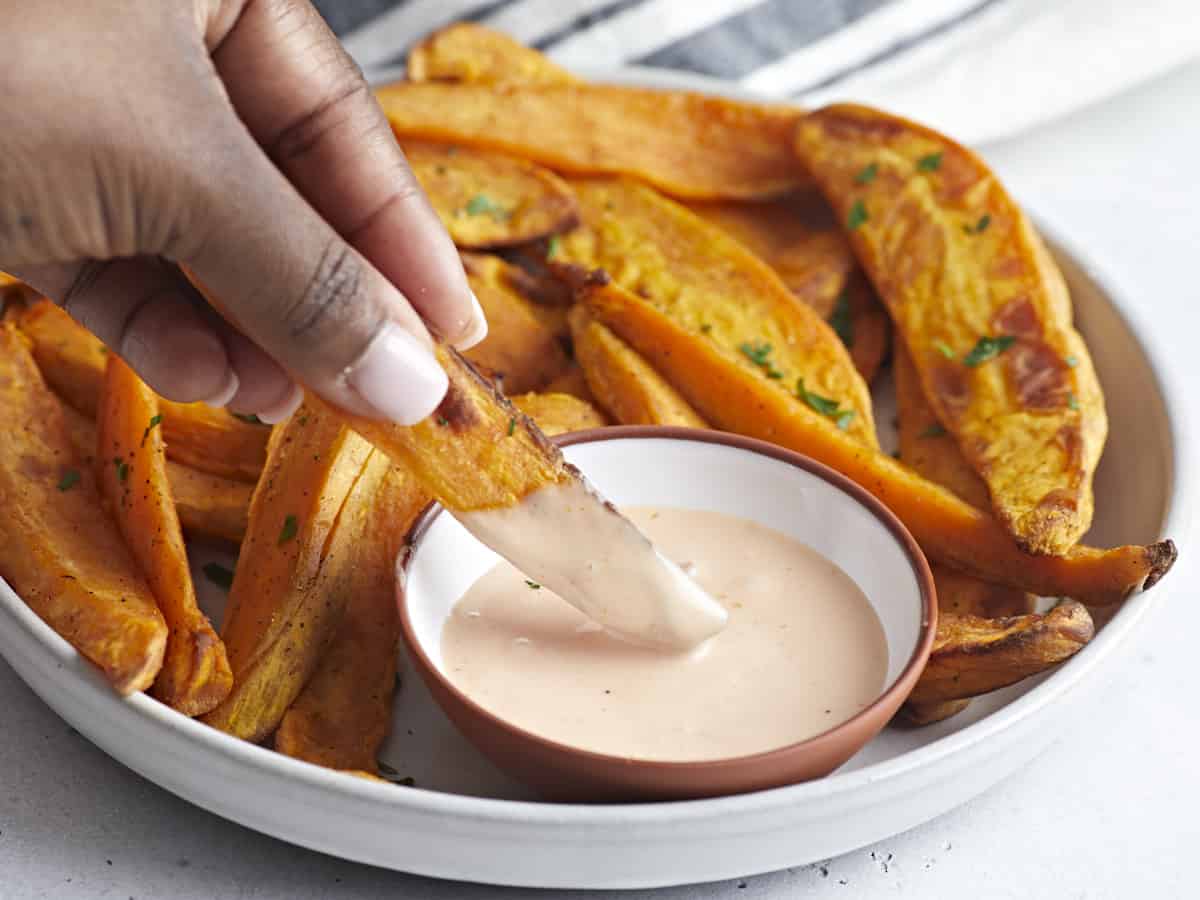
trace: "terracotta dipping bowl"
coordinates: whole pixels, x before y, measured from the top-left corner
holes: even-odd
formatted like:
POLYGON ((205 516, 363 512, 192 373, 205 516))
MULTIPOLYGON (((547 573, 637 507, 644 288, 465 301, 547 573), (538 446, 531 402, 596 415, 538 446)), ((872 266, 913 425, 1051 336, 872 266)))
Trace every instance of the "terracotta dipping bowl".
POLYGON ((624 427, 578 432, 559 439, 568 460, 579 466, 601 492, 619 506, 649 505, 717 511, 753 520, 799 539, 835 562, 854 579, 872 604, 884 628, 890 655, 884 692, 858 715, 815 737, 763 753, 727 759, 680 762, 648 761, 590 752, 540 737, 490 713, 454 686, 442 672, 441 631, 455 603, 498 559, 435 504, 415 526, 400 571, 401 629, 412 660, 435 699, 463 734, 499 767, 551 800, 616 801, 698 798, 759 790, 822 777, 847 761, 884 727, 912 688, 930 653, 936 622, 935 591, 928 564, 911 535, 885 506, 840 474, 804 456, 768 444, 729 434, 688 429, 624 427))

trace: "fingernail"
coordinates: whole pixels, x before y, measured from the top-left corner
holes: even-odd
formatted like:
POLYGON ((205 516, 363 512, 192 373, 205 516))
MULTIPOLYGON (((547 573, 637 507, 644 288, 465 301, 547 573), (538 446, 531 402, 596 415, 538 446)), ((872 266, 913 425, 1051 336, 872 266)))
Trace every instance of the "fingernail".
POLYGON ((346 375, 347 382, 365 402, 383 417, 402 425, 415 424, 430 415, 442 400, 448 387, 447 375, 426 347, 416 338, 394 323, 387 323, 357 362, 348 369, 346 375))
POLYGON ((293 384, 284 399, 268 408, 257 412, 258 419, 267 425, 275 425, 289 418, 303 402, 304 394, 300 387, 293 384))
POLYGON ((473 315, 467 333, 454 344, 458 350, 466 350, 478 344, 486 338, 489 330, 485 314, 476 296, 471 292, 471 298, 473 306, 473 315))
POLYGON ((230 366, 226 370, 227 378, 224 386, 211 397, 203 401, 208 405, 219 408, 225 406, 231 401, 238 391, 240 387, 240 381, 235 371, 230 366))

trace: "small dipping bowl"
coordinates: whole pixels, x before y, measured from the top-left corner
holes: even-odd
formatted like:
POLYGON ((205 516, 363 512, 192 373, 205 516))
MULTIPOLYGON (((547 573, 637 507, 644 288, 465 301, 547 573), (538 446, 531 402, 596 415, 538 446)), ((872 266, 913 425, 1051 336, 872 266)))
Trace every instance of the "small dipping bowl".
POLYGON ((558 439, 566 458, 584 471, 594 486, 618 506, 656 506, 713 511, 752 520, 802 541, 841 567, 866 595, 883 627, 890 656, 882 695, 855 716, 814 737, 765 752, 733 758, 680 762, 635 759, 588 751, 536 735, 484 709, 450 682, 443 668, 442 629, 457 602, 500 559, 434 504, 415 525, 401 564, 399 594, 402 634, 412 661, 437 702, 463 735, 497 766, 553 801, 621 801, 687 799, 755 791, 822 777, 846 762, 884 727, 912 689, 930 653, 936 624, 936 589, 926 560, 909 532, 878 500, 837 472, 802 455, 762 442, 726 433, 665 427, 619 427, 577 432, 558 439))

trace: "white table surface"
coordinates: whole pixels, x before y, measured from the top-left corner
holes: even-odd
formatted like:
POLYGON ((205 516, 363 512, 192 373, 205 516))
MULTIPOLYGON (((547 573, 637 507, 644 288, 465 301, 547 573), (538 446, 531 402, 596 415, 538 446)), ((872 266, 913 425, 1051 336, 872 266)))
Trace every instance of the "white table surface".
MULTIPOLYGON (((973 802, 908 833, 825 863, 741 880, 655 891, 574 896, 704 900, 711 898, 905 897, 1036 898, 1200 897, 1200 871, 1194 859, 1199 841, 1200 775, 1194 754, 1200 739, 1196 636, 1200 634, 1200 574, 1193 546, 1186 546, 1171 578, 1173 596, 1120 652, 1106 689, 1091 693, 1079 724, 1031 766, 973 802)), ((456 898, 524 897, 536 892, 441 882, 360 866, 291 846, 219 819, 170 795, 105 756, 56 717, 0 660, 0 899, 208 898, 456 898)), ((1194 394, 1186 401, 1191 420, 1200 425, 1200 293, 1194 267, 1200 260, 1200 64, 1194 64, 1144 88, 1005 145, 985 152, 1014 191, 1096 257, 1142 301, 1157 310, 1168 359, 1194 394)))

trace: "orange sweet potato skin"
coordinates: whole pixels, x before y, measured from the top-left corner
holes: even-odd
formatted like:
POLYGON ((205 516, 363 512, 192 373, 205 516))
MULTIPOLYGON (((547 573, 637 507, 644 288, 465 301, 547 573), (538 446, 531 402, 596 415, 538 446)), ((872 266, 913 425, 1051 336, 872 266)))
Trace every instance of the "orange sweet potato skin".
MULTIPOLYGON (((199 403, 183 404, 159 399, 164 419, 162 426, 170 458, 204 472, 254 483, 262 469, 270 428, 242 421, 229 412, 199 403)), ((46 380, 67 403, 89 417, 95 417, 107 356, 104 345, 60 308, 47 300, 39 300, 21 312, 17 319, 20 329, 31 338, 35 358, 46 380)))
POLYGON ((796 131, 797 153, 844 224, 856 253, 887 307, 919 375, 926 396, 941 423, 955 436, 965 458, 987 483, 994 512, 1024 548, 1033 553, 1060 553, 1076 543, 1090 525, 1093 509, 1092 480, 1108 430, 1101 389, 1082 338, 1073 328, 1070 298, 1063 278, 1029 221, 986 165, 973 153, 931 129, 866 107, 838 104, 809 115, 796 131), (1006 344, 981 358, 972 352, 999 338, 1006 344))
POLYGON ((163 664, 151 692, 158 699, 185 715, 194 716, 207 712, 223 700, 232 688, 232 675, 223 644, 205 615, 198 607, 179 520, 171 493, 157 397, 120 358, 110 355, 99 402, 95 469, 100 491, 128 547, 146 579, 168 624, 169 634, 163 664))
POLYGON ((402 82, 378 88, 376 94, 399 139, 419 138, 497 150, 534 161, 557 171, 578 174, 622 174, 637 177, 671 194, 691 198, 758 197, 784 193, 807 180, 789 147, 800 112, 790 107, 743 103, 702 94, 591 84, 452 84, 402 82))
POLYGON ((1147 546, 1131 546, 1102 550, 1080 545, 1060 557, 1025 554, 991 516, 970 506, 945 489, 927 481, 887 455, 863 445, 809 408, 791 402, 709 342, 684 328, 644 300, 612 283, 586 285, 579 294, 591 313, 642 354, 714 427, 766 440, 806 454, 842 472, 877 497, 900 517, 931 559, 980 578, 1043 596, 1069 596, 1095 604, 1115 603, 1139 586, 1151 587, 1171 568, 1178 554, 1169 539, 1147 546))
POLYGON ((125 694, 149 688, 160 669, 167 640, 167 627, 148 586, 104 511, 91 472, 79 462, 66 429, 58 399, 47 388, 20 333, 11 324, 0 324, 0 407, 6 411, 0 437, 0 574, 40 617, 102 671, 118 692, 125 694))
POLYGON ((510 81, 532 84, 567 84, 576 80, 570 73, 553 63, 543 54, 518 42, 502 33, 470 22, 459 22, 431 34, 409 52, 407 74, 411 82, 434 81, 489 83, 510 81))

